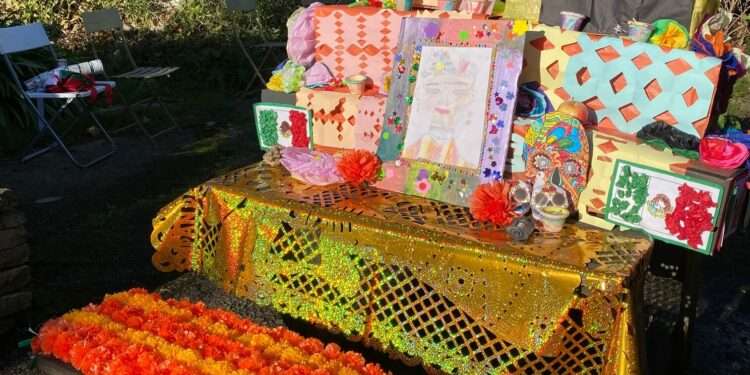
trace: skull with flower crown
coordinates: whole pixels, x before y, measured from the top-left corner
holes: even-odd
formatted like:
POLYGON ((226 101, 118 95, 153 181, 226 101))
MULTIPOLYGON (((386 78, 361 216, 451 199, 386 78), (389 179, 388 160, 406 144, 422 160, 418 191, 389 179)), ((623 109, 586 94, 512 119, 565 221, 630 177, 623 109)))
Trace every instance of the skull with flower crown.
POLYGON ((526 179, 538 183, 551 184, 565 190, 568 196, 570 208, 576 207, 578 198, 586 185, 589 165, 589 143, 582 125, 579 120, 567 114, 558 112, 553 112, 544 115, 531 124, 524 137, 524 147, 523 158, 526 163, 526 179))

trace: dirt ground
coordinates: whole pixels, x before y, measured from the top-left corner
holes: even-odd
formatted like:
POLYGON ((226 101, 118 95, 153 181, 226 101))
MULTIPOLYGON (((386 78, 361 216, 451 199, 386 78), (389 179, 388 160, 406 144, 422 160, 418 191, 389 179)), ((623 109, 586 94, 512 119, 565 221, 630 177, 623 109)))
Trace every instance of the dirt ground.
MULTIPOLYGON (((23 210, 28 218, 27 229, 31 236, 34 306, 13 334, 3 338, 0 350, 0 374, 9 373, 9 366, 24 369, 28 366, 28 353, 23 349, 15 349, 16 341, 31 336, 24 331, 68 310, 100 299, 103 294, 135 287, 155 289, 179 275, 158 273, 150 264, 152 249, 149 242, 151 221, 157 210, 189 188, 211 178, 260 159, 260 154, 250 126, 251 100, 219 96, 208 100, 210 104, 187 102, 183 108, 193 108, 177 113, 184 128, 161 138, 159 148, 154 148, 143 138, 134 134, 117 137, 119 150, 113 157, 90 169, 81 170, 74 166, 59 152, 52 152, 23 165, 13 161, 0 161, 0 185, 14 189, 20 197, 23 210)), ((691 374, 750 374, 750 300, 746 297, 750 286, 750 238, 745 234, 733 238, 719 255, 704 259, 705 275, 700 301, 691 374)), ((340 342, 346 347, 364 350, 338 337, 328 335, 295 320, 284 318, 285 325, 302 333, 340 342)), ((383 363, 396 374, 419 374, 421 369, 407 368, 377 353, 364 349, 367 359, 383 363)), ((95 142, 78 147, 85 152, 93 151, 102 145, 95 142)), ((661 355, 661 348, 653 347, 648 350, 654 359, 661 355)), ((745 108, 746 102, 734 105, 745 108)))

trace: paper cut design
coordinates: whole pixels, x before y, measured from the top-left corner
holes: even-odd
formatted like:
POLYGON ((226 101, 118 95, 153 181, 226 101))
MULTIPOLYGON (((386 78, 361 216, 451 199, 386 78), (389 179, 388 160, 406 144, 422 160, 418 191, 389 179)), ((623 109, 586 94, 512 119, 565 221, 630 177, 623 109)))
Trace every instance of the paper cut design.
POLYGON ((527 36, 525 59, 526 63, 520 82, 538 82, 556 108, 565 100, 581 101, 595 112, 599 128, 615 130, 625 134, 634 134, 643 127, 657 120, 661 120, 687 133, 701 137, 705 133, 710 117, 722 62, 717 58, 707 57, 685 50, 665 48, 646 43, 640 43, 618 38, 572 31, 563 31, 556 27, 537 25, 527 36))
POLYGON ((385 97, 378 95, 370 95, 360 96, 346 92, 315 90, 303 88, 296 94, 297 105, 311 110, 313 142, 315 150, 334 152, 338 150, 353 149, 364 149, 375 153, 382 128, 383 114, 385 102, 385 97))
POLYGON ((526 162, 525 178, 527 182, 534 183, 540 178, 544 181, 563 188, 568 193, 570 202, 575 206, 581 193, 586 185, 589 163, 589 142, 582 125, 575 117, 562 113, 554 112, 545 115, 535 121, 528 127, 524 136, 524 150, 523 157, 526 162))
MULTIPOLYGON (((383 78, 391 72, 393 57, 398 41, 400 26, 403 18, 417 15, 416 11, 402 12, 376 7, 349 7, 345 5, 324 5, 316 8, 313 19, 316 40, 315 45, 315 60, 327 64, 334 76, 342 80, 349 75, 364 74, 371 78, 376 86, 382 86, 383 78)), ((432 10, 426 11, 418 11, 418 17, 462 19, 476 17, 471 14, 452 11, 432 10)))
POLYGON ((542 4, 542 0, 505 0, 505 9, 502 16, 507 19, 519 19, 538 22, 541 12, 542 4))
POLYGON ((355 141, 354 148, 369 151, 374 153, 377 151, 378 143, 382 131, 386 98, 385 96, 378 95, 368 96, 360 96, 357 113, 355 116, 355 141))
POLYGON ((492 64, 492 48, 470 48, 440 47, 423 46, 421 52, 421 59, 409 117, 409 127, 406 135, 402 159, 420 159, 451 166, 477 169, 479 165, 484 134, 487 97, 487 85, 492 64))
POLYGON ((376 85, 381 86, 383 77, 391 70, 393 52, 397 44, 401 19, 409 13, 371 7, 320 6, 315 9, 313 21, 316 38, 315 56, 316 60, 327 65, 335 77, 342 79, 350 75, 363 74, 373 79, 376 85))
POLYGON ((378 155, 383 161, 385 178, 375 185, 384 189, 408 193, 465 206, 473 190, 478 184, 502 179, 522 59, 523 37, 512 34, 513 22, 506 20, 492 21, 410 18, 404 20, 398 49, 394 59, 391 88, 386 106, 384 127, 378 147, 378 155), (472 74, 443 74, 470 70, 472 74), (459 130, 457 137, 452 130, 459 130))
POLYGON ((270 103, 260 102, 253 105, 255 124, 260 146, 263 150, 268 149, 275 145, 280 145, 286 147, 297 147, 310 148, 312 144, 312 124, 310 112, 305 108, 276 103, 270 103))
POLYGON ((623 226, 642 229, 659 239, 709 255, 713 252, 719 215, 718 203, 723 201, 724 190, 721 185, 707 181, 702 181, 689 177, 618 159, 615 165, 611 180, 609 193, 605 211, 607 220, 623 226), (689 216, 677 217, 685 210, 689 211, 689 216))

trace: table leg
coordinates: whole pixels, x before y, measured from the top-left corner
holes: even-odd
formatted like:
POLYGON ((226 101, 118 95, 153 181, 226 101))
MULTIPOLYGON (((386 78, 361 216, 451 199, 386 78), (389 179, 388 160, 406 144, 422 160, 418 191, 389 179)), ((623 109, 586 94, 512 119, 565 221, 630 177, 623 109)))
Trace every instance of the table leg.
POLYGON ((684 251, 683 262, 683 286, 681 295, 679 319, 675 328, 673 337, 674 347, 674 352, 672 364, 673 373, 678 374, 686 373, 690 369, 692 350, 692 342, 696 317, 697 306, 700 289, 702 282, 702 263, 704 255, 688 251, 684 251))

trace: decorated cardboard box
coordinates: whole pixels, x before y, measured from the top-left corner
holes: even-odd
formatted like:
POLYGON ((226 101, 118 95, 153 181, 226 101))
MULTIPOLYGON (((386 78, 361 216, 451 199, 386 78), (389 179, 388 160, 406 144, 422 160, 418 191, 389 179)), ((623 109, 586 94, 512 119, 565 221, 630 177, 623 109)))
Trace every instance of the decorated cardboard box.
POLYGON ((336 91, 318 90, 303 88, 296 95, 296 104, 311 111, 313 130, 314 148, 321 151, 332 152, 350 149, 360 149, 372 152, 376 151, 381 132, 383 128, 384 111, 386 98, 372 90, 361 96, 350 93, 345 90, 336 91))
POLYGON ((675 155, 668 149, 658 150, 644 143, 632 140, 604 131, 593 131, 592 136, 592 157, 589 181, 579 200, 578 207, 581 222, 609 229, 617 225, 645 230, 656 238, 709 255, 721 247, 724 238, 736 231, 742 211, 731 208, 746 199, 746 190, 737 188, 738 183, 747 180, 743 170, 722 170, 710 167, 699 161, 675 155))
POLYGON ((582 102, 595 112, 598 128, 615 130, 624 134, 633 135, 644 126, 659 120, 689 134, 701 137, 705 132, 710 119, 721 67, 721 60, 680 49, 671 49, 614 37, 564 30, 557 27, 538 25, 528 32, 524 58, 525 62, 519 83, 537 82, 556 108, 565 100, 574 100, 582 102))

